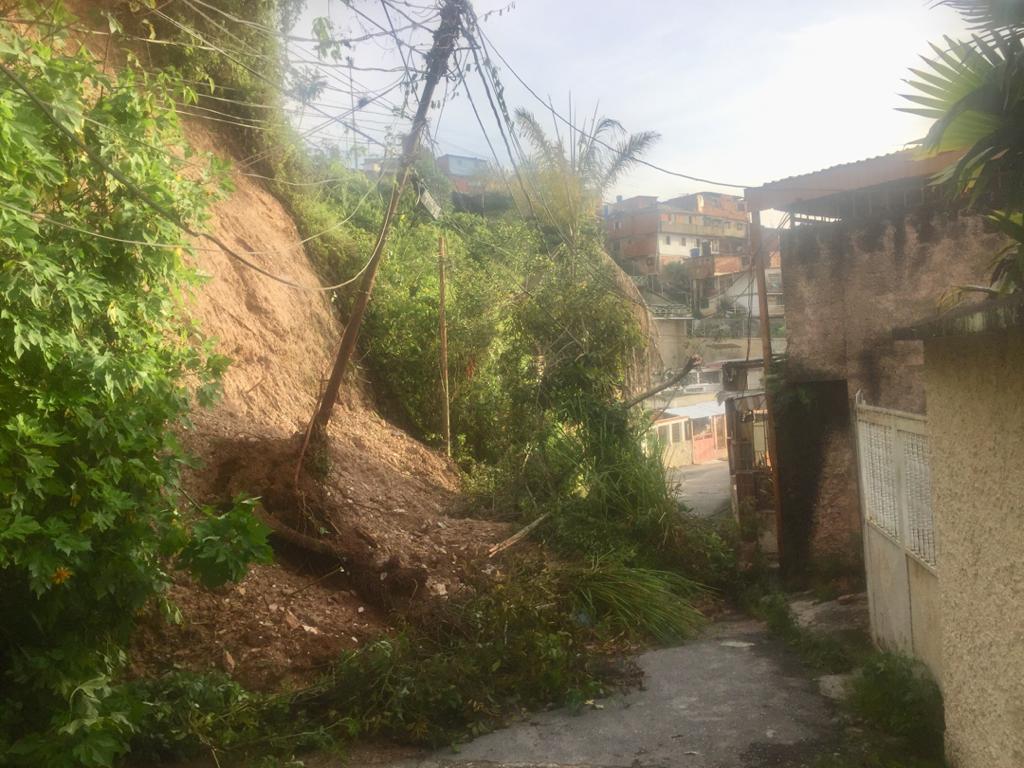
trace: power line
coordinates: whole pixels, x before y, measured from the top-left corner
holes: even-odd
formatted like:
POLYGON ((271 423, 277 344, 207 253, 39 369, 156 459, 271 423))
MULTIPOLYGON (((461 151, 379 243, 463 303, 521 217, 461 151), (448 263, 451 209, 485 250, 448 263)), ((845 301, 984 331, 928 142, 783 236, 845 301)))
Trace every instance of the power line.
MULTIPOLYGON (((320 292, 332 291, 351 283, 369 266, 369 262, 355 277, 333 286, 319 286, 314 288, 302 285, 274 274, 252 262, 227 245, 218 236, 205 232, 198 232, 182 221, 178 215, 153 199, 150 195, 133 182, 111 166, 80 138, 61 123, 46 104, 12 71, 6 65, 0 64, 0 70, 15 86, 19 88, 48 120, 75 145, 85 152, 92 163, 100 168, 128 189, 157 214, 185 233, 196 238, 203 237, 214 243, 225 253, 249 268, 275 281, 300 290, 320 292)), ((98 235, 108 240, 112 237, 86 231, 86 234, 98 235)), ((32 216, 42 215, 28 212, 32 216)), ((67 225, 74 230, 79 228, 67 225)), ((148 245, 143 241, 137 244, 148 245)))
MULTIPOLYGON (((541 97, 518 73, 501 53, 494 46, 483 30, 478 27, 480 30, 481 38, 487 41, 497 57, 502 61, 520 84, 555 117, 580 134, 599 145, 614 152, 617 148, 605 142, 601 139, 584 131, 578 127, 569 119, 564 117, 550 104, 541 97)), ((757 185, 731 183, 696 176, 668 169, 646 160, 637 157, 636 162, 668 175, 715 186, 743 189, 750 188, 757 185)))

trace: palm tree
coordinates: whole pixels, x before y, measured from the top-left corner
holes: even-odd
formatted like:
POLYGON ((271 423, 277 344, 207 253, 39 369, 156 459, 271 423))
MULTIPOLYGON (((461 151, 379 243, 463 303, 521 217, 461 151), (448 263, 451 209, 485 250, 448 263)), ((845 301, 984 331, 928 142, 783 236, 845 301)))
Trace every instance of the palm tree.
POLYGON ((554 138, 549 137, 532 113, 520 107, 515 114, 515 127, 532 149, 521 174, 522 194, 526 205, 550 233, 555 241, 554 255, 561 254, 566 260, 570 279, 577 279, 577 265, 608 271, 604 282, 631 305, 633 314, 646 341, 646 348, 636 353, 628 365, 626 389, 629 395, 647 388, 657 357, 656 328, 647 305, 635 283, 604 250, 604 235, 599 226, 598 211, 605 193, 661 137, 656 132, 648 131, 628 135, 619 122, 595 115, 581 126, 569 115, 567 136, 563 137, 556 121, 554 138))
POLYGON ((661 137, 656 132, 648 131, 627 135, 619 121, 595 115, 580 127, 572 119, 568 120, 568 134, 564 139, 556 121, 554 138, 549 137, 533 114, 521 108, 515 112, 515 126, 533 150, 525 170, 525 200, 536 215, 549 226, 554 228, 566 245, 573 249, 578 247, 581 227, 594 220, 604 193, 661 137))
POLYGON ((954 192, 974 204, 982 203, 994 209, 989 218, 1015 242, 995 256, 991 286, 969 288, 994 295, 1024 290, 1024 0, 940 0, 939 4, 955 8, 973 29, 971 41, 960 42, 945 38, 945 49, 933 44, 934 58, 924 58, 927 68, 910 70, 916 77, 908 82, 916 92, 905 96, 917 106, 903 110, 935 120, 921 144, 927 153, 960 150, 963 156, 943 172, 936 181, 948 183, 954 192))

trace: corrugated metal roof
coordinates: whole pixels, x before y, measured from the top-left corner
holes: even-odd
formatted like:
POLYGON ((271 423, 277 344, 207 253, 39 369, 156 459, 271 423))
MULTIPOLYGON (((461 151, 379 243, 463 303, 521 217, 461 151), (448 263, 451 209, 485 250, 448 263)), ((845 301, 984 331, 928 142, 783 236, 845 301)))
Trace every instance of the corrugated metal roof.
POLYGON ((688 406, 669 408, 665 409, 664 413, 666 416, 681 417, 692 419, 705 418, 717 415, 723 415, 725 411, 724 404, 714 401, 711 401, 688 406))
POLYGON ((872 187, 896 181, 932 176, 947 167, 960 156, 960 152, 948 152, 933 156, 925 157, 915 150, 905 150, 898 152, 834 166, 814 172, 785 178, 767 183, 759 187, 746 189, 745 194, 748 210, 788 210, 796 204, 840 193, 872 187))

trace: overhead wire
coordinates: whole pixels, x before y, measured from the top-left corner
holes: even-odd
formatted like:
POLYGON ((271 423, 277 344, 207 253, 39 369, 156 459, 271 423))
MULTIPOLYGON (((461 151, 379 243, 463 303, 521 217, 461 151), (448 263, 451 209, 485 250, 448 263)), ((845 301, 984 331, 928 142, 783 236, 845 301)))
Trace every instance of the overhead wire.
MULTIPOLYGON (((252 262, 236 250, 227 245, 218 237, 210 233, 197 231, 187 224, 174 212, 155 200, 145 191, 110 165, 78 136, 59 121, 48 106, 28 86, 24 81, 4 64, 0 64, 0 72, 22 91, 53 126, 89 157, 92 163, 115 179, 161 217, 191 237, 204 238, 212 242, 226 254, 251 269, 275 281, 300 290, 319 292, 333 291, 352 283, 369 266, 369 262, 352 278, 330 286, 306 286, 275 274, 252 262)), ((76 226, 51 220, 54 225, 79 231, 84 231, 76 226)), ((124 240, 116 237, 83 230, 87 233, 109 240, 124 240)), ((37 217, 43 214, 21 210, 23 214, 37 217)), ((14 208, 11 204, 1 201, 6 208, 14 208)), ((144 241, 135 241, 141 245, 150 245, 144 241)))

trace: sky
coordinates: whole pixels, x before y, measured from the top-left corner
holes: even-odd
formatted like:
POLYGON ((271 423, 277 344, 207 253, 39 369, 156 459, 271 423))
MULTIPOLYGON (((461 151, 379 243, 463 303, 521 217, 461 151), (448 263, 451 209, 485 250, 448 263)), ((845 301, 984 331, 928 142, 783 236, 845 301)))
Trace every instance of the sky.
MULTIPOLYGON (((520 0, 478 0, 475 4, 485 35, 521 78, 564 115, 570 104, 578 116, 596 113, 619 120, 627 131, 655 130, 662 137, 644 159, 677 172, 743 186, 756 186, 764 182, 895 151, 923 135, 928 125, 923 119, 898 111, 909 67, 917 66, 930 41, 941 43, 943 35, 965 37, 964 26, 955 12, 926 0, 813 0, 706 2, 687 0, 520 0)), ((437 151, 493 158, 465 94, 452 83, 443 111, 431 111, 437 151)), ((622 177, 607 197, 646 194, 665 197, 706 189, 736 192, 728 187, 684 180, 641 166, 622 177)), ((313 17, 331 15, 338 33, 359 32, 340 0, 310 0, 294 34, 307 34, 313 17)), ((497 62, 509 108, 527 107, 546 125, 553 123, 550 111, 523 88, 508 67, 497 62)), ((375 40, 350 50, 358 66, 394 66, 398 58, 375 40)), ((501 160, 508 161, 476 75, 467 75, 474 99, 501 160)), ((386 117, 368 108, 359 127, 384 134, 386 117)), ((395 78, 394 74, 359 72, 355 78, 369 90, 395 78)), ((322 98, 348 107, 348 97, 334 91, 322 98)), ((366 0, 367 13, 384 23, 377 3, 366 0)))

